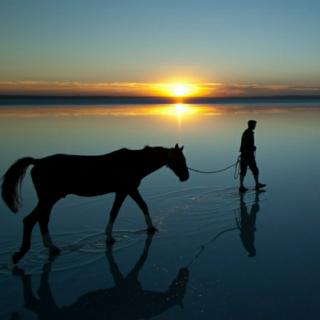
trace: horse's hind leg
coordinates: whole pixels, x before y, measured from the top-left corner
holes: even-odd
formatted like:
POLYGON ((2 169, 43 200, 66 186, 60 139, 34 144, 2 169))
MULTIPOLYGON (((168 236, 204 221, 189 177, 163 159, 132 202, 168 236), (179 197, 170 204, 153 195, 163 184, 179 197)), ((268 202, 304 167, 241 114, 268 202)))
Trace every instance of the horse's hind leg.
POLYGON ((51 210, 53 206, 57 200, 55 201, 51 201, 43 210, 40 215, 38 220, 42 237, 43 243, 44 246, 49 249, 50 256, 51 255, 57 255, 59 254, 61 250, 52 242, 48 227, 50 216, 51 210))
POLYGON ((23 219, 23 237, 21 246, 19 251, 15 253, 12 257, 13 264, 17 264, 25 254, 29 251, 31 244, 31 239, 32 231, 34 226, 37 222, 39 218, 40 210, 41 212, 41 207, 40 203, 38 203, 34 210, 27 216, 23 219))
POLYGON ((32 231, 36 223, 39 222, 42 212, 46 213, 49 212, 49 215, 52 207, 55 202, 56 201, 52 201, 40 199, 37 205, 33 211, 27 216, 23 219, 23 237, 21 246, 19 251, 15 253, 12 257, 13 264, 17 264, 22 258, 29 250, 31 246, 31 239, 32 231))

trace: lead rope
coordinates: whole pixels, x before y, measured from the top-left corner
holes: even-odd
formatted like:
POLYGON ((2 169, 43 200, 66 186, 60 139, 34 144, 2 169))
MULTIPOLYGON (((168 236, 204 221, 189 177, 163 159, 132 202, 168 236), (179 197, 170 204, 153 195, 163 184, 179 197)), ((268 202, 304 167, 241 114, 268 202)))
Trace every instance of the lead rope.
POLYGON ((213 238, 202 245, 200 247, 195 255, 190 261, 187 265, 187 268, 189 268, 199 257, 203 252, 208 245, 214 242, 222 235, 228 232, 236 230, 240 230, 240 224, 238 218, 238 210, 240 209, 234 209, 234 213, 235 221, 236 226, 227 228, 217 233, 213 238))
MULTIPOLYGON (((214 242, 222 235, 226 233, 231 231, 238 230, 239 228, 239 223, 238 221, 236 211, 235 213, 236 227, 234 227, 228 228, 220 232, 210 240, 204 244, 200 246, 199 250, 198 251, 195 255, 190 261, 187 265, 188 269, 199 257, 203 252, 205 250, 206 246, 213 242, 214 242)), ((239 155, 235 163, 226 167, 222 169, 211 171, 204 171, 188 167, 189 170, 197 173, 204 174, 213 174, 223 172, 233 167, 235 167, 234 175, 234 179, 238 179, 240 170, 240 163, 241 159, 240 155, 239 155)))
POLYGON ((240 155, 237 159, 237 161, 231 165, 228 166, 222 169, 211 171, 204 171, 196 169, 194 169, 190 167, 188 167, 189 170, 195 172, 203 174, 214 174, 218 173, 223 172, 233 167, 235 167, 234 175, 234 179, 238 179, 239 175, 240 167, 239 165, 240 161, 240 155))
POLYGON ((228 228, 220 232, 210 240, 205 243, 206 244, 201 245, 197 253, 196 254, 190 261, 187 265, 187 268, 189 268, 199 257, 202 254, 208 244, 215 242, 220 236, 228 232, 233 231, 238 229, 238 227, 230 227, 232 228, 228 228))

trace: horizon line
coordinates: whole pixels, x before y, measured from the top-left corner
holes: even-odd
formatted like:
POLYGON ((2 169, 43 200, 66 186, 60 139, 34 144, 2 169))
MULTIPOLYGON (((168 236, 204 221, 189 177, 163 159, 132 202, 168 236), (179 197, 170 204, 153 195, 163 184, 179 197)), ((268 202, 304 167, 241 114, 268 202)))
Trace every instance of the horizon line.
POLYGON ((11 100, 28 99, 35 99, 39 100, 48 99, 64 99, 68 100, 77 99, 115 100, 119 101, 122 100, 140 100, 159 101, 177 103, 199 102, 203 101, 230 100, 255 100, 259 99, 268 100, 277 99, 281 100, 294 99, 302 99, 315 100, 320 99, 320 94, 287 94, 265 95, 252 95, 244 96, 246 95, 222 96, 214 96, 175 97, 153 96, 140 95, 142 96, 134 95, 107 95, 85 94, 55 94, 57 95, 49 94, 0 94, 0 100, 4 100, 7 99, 11 100))

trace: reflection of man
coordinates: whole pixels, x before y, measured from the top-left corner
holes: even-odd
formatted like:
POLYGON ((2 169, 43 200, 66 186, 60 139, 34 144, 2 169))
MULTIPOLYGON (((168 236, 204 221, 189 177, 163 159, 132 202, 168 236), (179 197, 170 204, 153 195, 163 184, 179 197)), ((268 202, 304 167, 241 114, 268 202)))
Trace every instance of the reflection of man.
POLYGON ((255 236, 256 226, 255 228, 256 220, 256 214, 260 211, 259 202, 259 192, 256 192, 255 200, 251 208, 250 215, 245 202, 244 201, 244 195, 242 192, 240 195, 240 224, 238 221, 238 227, 240 230, 240 235, 241 241, 245 249, 248 253, 248 257, 254 257, 256 254, 255 243, 255 236))
POLYGON ((25 307, 37 314, 39 320, 54 320, 75 319, 79 320, 86 319, 150 319, 177 305, 182 305, 183 299, 186 292, 186 288, 189 277, 189 272, 187 268, 181 268, 176 276, 166 290, 161 292, 157 291, 144 290, 138 279, 139 273, 147 259, 149 250, 152 240, 152 234, 146 240, 143 252, 137 262, 128 275, 124 276, 120 271, 113 257, 113 247, 109 245, 106 254, 107 260, 115 283, 115 287, 98 289, 84 294, 79 297, 72 304, 60 307, 56 303, 49 284, 49 276, 51 268, 51 261, 44 265, 38 292, 39 298, 34 295, 31 284, 31 277, 24 274, 22 270, 18 268, 15 269, 16 274, 22 279, 23 289, 25 303, 25 307))
POLYGON ((256 120, 248 120, 248 128, 243 132, 241 142, 240 150, 241 154, 240 167, 240 186, 239 191, 244 192, 248 190, 243 184, 245 176, 247 171, 247 167, 249 167, 253 174, 255 180, 256 186, 255 185, 256 191, 266 186, 266 185, 259 182, 259 170, 256 163, 255 157, 255 153, 256 147, 254 144, 254 130, 256 127, 256 120))

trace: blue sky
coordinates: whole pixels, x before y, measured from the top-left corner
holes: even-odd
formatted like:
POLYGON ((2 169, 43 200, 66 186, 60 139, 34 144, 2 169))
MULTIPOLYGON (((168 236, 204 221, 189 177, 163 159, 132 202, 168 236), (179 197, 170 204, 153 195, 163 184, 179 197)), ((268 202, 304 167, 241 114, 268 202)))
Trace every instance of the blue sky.
POLYGON ((206 83, 277 85, 300 86, 320 86, 320 35, 320 1, 307 0, 303 1, 289 0, 252 1, 180 0, 113 0, 87 0, 50 1, 44 0, 0 0, 0 38, 1 42, 0 65, 0 82, 15 82, 31 81, 38 82, 125 83, 162 82, 174 79, 186 79, 206 83))

